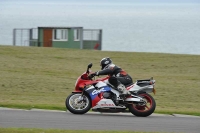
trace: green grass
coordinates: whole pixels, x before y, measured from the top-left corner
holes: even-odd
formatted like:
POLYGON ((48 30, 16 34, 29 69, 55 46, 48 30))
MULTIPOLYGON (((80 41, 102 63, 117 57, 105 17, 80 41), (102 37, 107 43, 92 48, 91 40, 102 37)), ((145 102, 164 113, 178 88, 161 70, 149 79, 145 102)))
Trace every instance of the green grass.
POLYGON ((0 133, 160 133, 158 132, 141 132, 137 131, 139 132, 135 131, 94 131, 90 130, 92 131, 84 130, 66 130, 50 129, 34 129, 18 128, 0 128, 0 133))
POLYGON ((65 98, 73 91, 76 78, 86 70, 87 65, 91 62, 93 63, 92 71, 97 71, 100 69, 99 62, 103 57, 111 57, 114 63, 118 65, 124 69, 133 77, 134 81, 138 79, 145 79, 153 76, 156 81, 156 88, 157 94, 153 96, 157 103, 156 113, 165 113, 170 114, 175 113, 195 115, 200 115, 200 108, 199 104, 200 98, 200 55, 163 54, 159 53, 148 53, 126 52, 113 52, 105 51, 85 50, 67 49, 51 48, 29 47, 5 46, 0 46, 0 107, 24 108, 28 109, 35 108, 52 109, 65 110, 65 98))

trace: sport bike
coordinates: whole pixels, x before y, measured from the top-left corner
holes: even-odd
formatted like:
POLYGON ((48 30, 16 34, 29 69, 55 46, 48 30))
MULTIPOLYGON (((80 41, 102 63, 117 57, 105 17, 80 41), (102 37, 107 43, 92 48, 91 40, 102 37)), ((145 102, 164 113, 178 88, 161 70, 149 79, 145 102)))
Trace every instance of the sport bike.
POLYGON ((121 96, 120 94, 108 81, 109 76, 102 78, 95 79, 95 77, 91 78, 89 75, 91 72, 90 68, 92 68, 92 63, 90 63, 87 68, 86 72, 85 72, 80 76, 78 78, 75 84, 75 90, 67 97, 65 102, 66 106, 66 107, 71 113, 76 114, 83 114, 87 112, 91 109, 92 111, 103 112, 110 112, 114 113, 121 112, 130 112, 134 115, 136 116, 145 117, 151 115, 154 111, 156 107, 156 103, 154 99, 149 93, 153 92, 155 95, 155 90, 154 88, 155 84, 155 80, 153 80, 153 78, 142 80, 137 80, 136 82, 126 86, 126 89, 132 94, 121 96))

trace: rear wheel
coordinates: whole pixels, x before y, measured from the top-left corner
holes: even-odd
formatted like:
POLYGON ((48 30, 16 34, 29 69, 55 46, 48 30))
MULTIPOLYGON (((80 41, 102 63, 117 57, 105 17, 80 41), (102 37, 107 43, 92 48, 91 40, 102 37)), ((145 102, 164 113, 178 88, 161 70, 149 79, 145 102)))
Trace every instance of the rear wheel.
POLYGON ((73 93, 67 97, 65 104, 66 104, 66 108, 72 113, 77 114, 83 114, 89 111, 91 107, 91 102, 90 98, 86 95, 81 96, 83 95, 79 93, 73 93))
POLYGON ((152 114, 154 111, 156 107, 156 103, 153 97, 147 93, 143 93, 138 95, 143 98, 146 102, 147 103, 143 105, 141 104, 133 104, 129 105, 129 111, 136 116, 142 117, 146 117, 152 114))

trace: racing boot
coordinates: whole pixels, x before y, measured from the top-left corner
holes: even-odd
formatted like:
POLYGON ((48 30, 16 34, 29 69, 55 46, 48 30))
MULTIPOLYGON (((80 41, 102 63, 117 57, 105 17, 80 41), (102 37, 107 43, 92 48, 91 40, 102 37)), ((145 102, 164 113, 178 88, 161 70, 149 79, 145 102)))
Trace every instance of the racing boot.
POLYGON ((126 91, 126 87, 122 84, 119 84, 117 87, 118 91, 121 93, 120 96, 120 97, 124 98, 129 95, 131 94, 127 89, 126 91))

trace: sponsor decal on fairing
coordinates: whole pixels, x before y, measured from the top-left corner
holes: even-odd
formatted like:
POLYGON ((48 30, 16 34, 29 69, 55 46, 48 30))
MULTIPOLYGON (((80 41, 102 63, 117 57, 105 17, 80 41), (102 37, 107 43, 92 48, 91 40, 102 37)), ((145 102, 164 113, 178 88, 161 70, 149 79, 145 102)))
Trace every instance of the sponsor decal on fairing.
POLYGON ((95 95, 100 93, 103 92, 108 91, 103 89, 105 88, 102 88, 98 90, 94 90, 92 93, 92 95, 95 95))
POLYGON ((112 107, 116 105, 113 104, 101 104, 101 106, 112 107))

